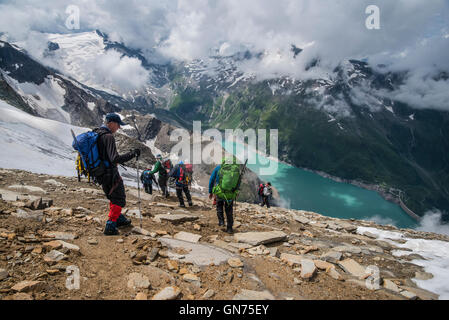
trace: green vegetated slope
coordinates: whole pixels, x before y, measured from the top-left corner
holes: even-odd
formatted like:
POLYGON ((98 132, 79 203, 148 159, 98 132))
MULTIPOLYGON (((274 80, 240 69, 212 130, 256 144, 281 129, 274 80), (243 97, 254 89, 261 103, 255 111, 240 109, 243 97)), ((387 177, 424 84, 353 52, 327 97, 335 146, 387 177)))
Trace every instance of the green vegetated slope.
MULTIPOLYGON (((368 107, 354 104, 348 95, 349 87, 339 84, 334 86, 332 95, 341 99, 349 106, 351 111, 349 116, 335 116, 335 120, 316 103, 310 90, 305 90, 299 94, 272 94, 268 80, 254 84, 248 83, 230 91, 218 93, 212 90, 207 90, 202 87, 178 86, 174 100, 169 109, 187 122, 194 120, 203 120, 203 127, 215 127, 221 129, 234 128, 279 129, 279 157, 297 166, 321 171, 345 179, 380 185, 385 188, 396 188, 404 191, 404 200, 408 207, 421 215, 427 210, 434 208, 449 209, 449 113, 431 110, 418 110, 398 102, 391 102, 392 112, 384 108, 372 113, 368 107)), ((303 84, 306 89, 315 85, 312 80, 303 84)))

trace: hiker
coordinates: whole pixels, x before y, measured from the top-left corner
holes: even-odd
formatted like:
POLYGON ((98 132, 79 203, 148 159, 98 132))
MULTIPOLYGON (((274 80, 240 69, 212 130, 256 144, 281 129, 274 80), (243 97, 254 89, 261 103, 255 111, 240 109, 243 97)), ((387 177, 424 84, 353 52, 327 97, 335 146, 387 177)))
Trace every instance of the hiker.
POLYGON ((193 206, 192 199, 189 190, 189 180, 187 171, 186 166, 183 161, 180 161, 173 169, 170 174, 170 177, 176 178, 175 183, 177 196, 181 207, 185 207, 185 205, 182 192, 184 192, 186 196, 189 206, 193 206))
POLYGON ((125 125, 118 114, 112 113, 106 114, 106 120, 104 125, 94 130, 99 136, 97 142, 99 158, 106 166, 105 173, 96 179, 101 185, 106 196, 110 201, 110 208, 109 217, 104 230, 104 235, 115 235, 119 234, 117 227, 127 226, 131 224, 131 220, 126 218, 121 212, 122 208, 126 206, 126 196, 123 181, 118 171, 117 164, 122 164, 134 158, 140 156, 140 149, 136 149, 124 155, 119 155, 116 148, 115 139, 113 135, 121 126, 125 125))
POLYGON ((149 194, 152 194, 152 188, 153 182, 157 183, 153 174, 151 174, 151 170, 149 169, 143 171, 140 177, 142 183, 144 187, 145 192, 149 194))
POLYGON ((264 187, 262 197, 263 198, 262 207, 266 204, 268 209, 269 207, 270 209, 270 204, 269 202, 272 196, 272 191, 271 184, 272 183, 268 182, 267 183, 264 187))
POLYGON ((218 226, 224 226, 223 206, 226 214, 227 227, 225 232, 232 234, 233 232, 233 209, 234 201, 237 197, 241 180, 240 165, 236 164, 236 159, 234 156, 231 163, 224 158, 222 160, 222 164, 217 166, 212 173, 209 182, 209 199, 212 199, 213 195, 216 194, 216 203, 218 222, 218 226))
POLYGON ((155 156, 157 161, 154 168, 150 173, 151 174, 159 173, 158 178, 158 182, 160 189, 161 187, 162 195, 166 197, 164 198, 169 198, 169 194, 167 184, 168 177, 171 167, 172 166, 168 167, 171 162, 168 160, 163 163, 162 156, 159 154, 155 156))
POLYGON ((264 187, 263 183, 261 183, 258 188, 258 190, 259 204, 262 205, 263 203, 263 193, 264 187))

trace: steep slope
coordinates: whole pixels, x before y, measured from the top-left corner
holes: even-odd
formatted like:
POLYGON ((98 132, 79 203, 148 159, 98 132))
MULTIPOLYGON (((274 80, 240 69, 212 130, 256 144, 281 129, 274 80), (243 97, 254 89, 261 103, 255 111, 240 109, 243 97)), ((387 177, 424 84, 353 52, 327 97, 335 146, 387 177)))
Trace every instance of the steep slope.
POLYGON ((420 214, 435 207, 446 211, 449 207, 448 173, 449 165, 449 112, 413 108, 403 103, 387 98, 388 94, 401 85, 406 74, 377 73, 364 62, 352 60, 342 63, 327 79, 301 80, 285 77, 261 81, 251 81, 251 76, 238 71, 228 59, 216 58, 222 68, 214 68, 203 61, 196 61, 195 68, 191 65, 181 66, 171 85, 176 94, 169 108, 187 124, 194 120, 202 120, 204 126, 221 128, 270 128, 279 129, 279 153, 281 159, 296 166, 324 172, 347 181, 376 186, 384 194, 397 188, 403 192, 404 202, 413 210, 420 214))
MULTIPOLYGON (((0 174, 0 244, 0 299, 16 300, 95 299, 120 300, 145 299, 213 300, 217 299, 336 300, 395 300, 414 299, 431 300, 448 298, 447 274, 449 241, 447 236, 377 225, 371 222, 334 219, 311 212, 274 208, 267 210, 254 205, 239 203, 236 208, 235 234, 230 236, 217 226, 216 212, 207 198, 193 197, 194 207, 178 210, 176 198, 164 199, 156 194, 142 203, 142 229, 130 227, 122 228, 119 236, 104 236, 102 232, 107 216, 108 207, 101 190, 75 178, 34 174, 23 171, 1 169, 0 174), (30 210, 30 198, 38 200, 42 198, 53 199, 53 205, 43 210, 30 210), (171 286, 172 295, 155 295, 171 286), (17 187, 17 178, 24 183, 17 187)), ((125 212, 137 226, 139 220, 135 216, 137 205, 136 188, 127 188, 128 204, 125 212)))

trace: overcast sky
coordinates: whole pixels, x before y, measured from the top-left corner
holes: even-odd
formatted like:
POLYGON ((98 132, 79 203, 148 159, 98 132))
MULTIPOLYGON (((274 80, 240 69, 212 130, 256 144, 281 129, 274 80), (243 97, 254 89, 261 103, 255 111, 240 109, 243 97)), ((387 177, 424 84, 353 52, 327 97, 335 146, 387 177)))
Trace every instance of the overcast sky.
POLYGON ((109 34, 113 40, 121 41, 131 47, 142 49, 148 58, 153 58, 153 48, 164 57, 182 60, 208 56, 212 49, 221 49, 221 54, 230 54, 242 48, 267 52, 265 58, 252 68, 263 75, 288 74, 298 77, 311 77, 304 70, 305 65, 316 56, 320 58, 323 72, 331 70, 344 58, 367 59, 372 65, 387 64, 393 70, 412 69, 408 84, 397 93, 398 99, 409 100, 417 106, 449 109, 449 81, 436 81, 431 78, 441 70, 449 70, 449 0, 232 0, 98 0, 74 1, 53 0, 45 1, 19 0, 10 1, 0 0, 0 32, 5 32, 16 40, 26 40, 32 35, 31 31, 70 33, 75 31, 66 29, 65 22, 68 16, 65 11, 68 5, 77 5, 80 9, 80 31, 99 29, 109 34), (380 30, 368 30, 364 24, 368 16, 365 11, 368 5, 377 5, 380 9, 380 30), (292 44, 305 50, 294 60, 290 49, 292 44))

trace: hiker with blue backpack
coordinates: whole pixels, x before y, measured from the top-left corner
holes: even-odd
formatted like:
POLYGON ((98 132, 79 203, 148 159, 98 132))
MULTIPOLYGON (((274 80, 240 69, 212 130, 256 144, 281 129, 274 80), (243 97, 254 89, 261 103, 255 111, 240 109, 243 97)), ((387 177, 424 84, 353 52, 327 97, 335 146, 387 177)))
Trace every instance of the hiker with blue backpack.
POLYGON ((121 126, 125 125, 118 114, 110 113, 106 115, 105 125, 75 137, 73 131, 74 141, 72 146, 80 153, 85 166, 88 170, 90 175, 101 185, 106 196, 110 202, 109 218, 106 224, 104 231, 104 235, 118 235, 119 233, 117 228, 130 225, 131 221, 124 216, 121 212, 126 203, 126 196, 123 181, 118 171, 117 164, 122 164, 140 156, 140 149, 136 149, 123 155, 118 155, 114 135, 121 126))
POLYGON ((233 234, 233 210, 234 202, 237 198, 238 195, 242 177, 246 167, 246 161, 242 169, 240 167, 235 156, 231 159, 222 158, 222 163, 215 168, 212 173, 209 182, 209 199, 212 199, 214 193, 216 196, 216 201, 217 215, 219 223, 218 226, 224 226, 223 206, 226 214, 226 223, 227 221, 226 233, 233 234))
POLYGON ((145 192, 149 194, 152 194, 152 186, 153 182, 157 184, 156 180, 153 174, 151 174, 151 170, 148 169, 143 171, 140 177, 142 184, 143 182, 145 192))

